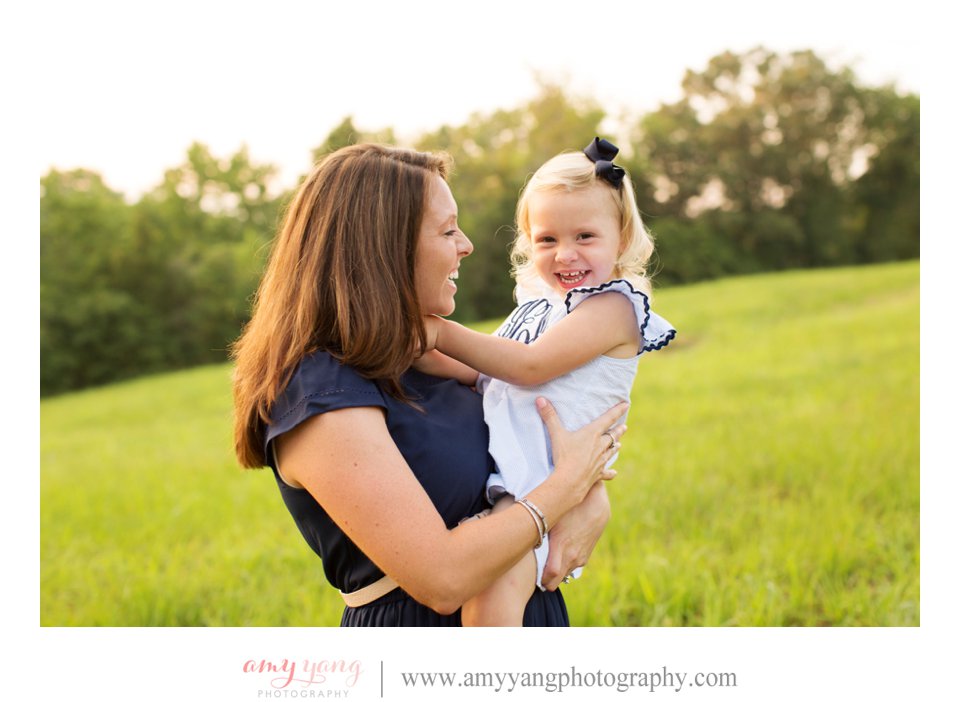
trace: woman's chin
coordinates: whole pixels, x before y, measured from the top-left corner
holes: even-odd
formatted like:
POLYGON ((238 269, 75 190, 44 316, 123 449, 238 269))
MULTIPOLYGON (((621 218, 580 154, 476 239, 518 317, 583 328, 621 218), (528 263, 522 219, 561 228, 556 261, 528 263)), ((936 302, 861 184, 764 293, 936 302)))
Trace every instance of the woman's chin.
POLYGON ((451 300, 447 303, 443 304, 438 304, 424 309, 423 312, 426 315, 434 315, 442 317, 446 317, 452 314, 455 309, 455 302, 451 300))

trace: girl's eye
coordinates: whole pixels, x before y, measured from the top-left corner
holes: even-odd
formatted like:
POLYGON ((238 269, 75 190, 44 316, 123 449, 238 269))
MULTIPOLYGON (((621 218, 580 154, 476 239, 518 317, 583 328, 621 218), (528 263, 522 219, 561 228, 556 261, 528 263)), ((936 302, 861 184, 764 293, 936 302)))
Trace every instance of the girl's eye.
POLYGON ((545 236, 540 238, 536 239, 535 244, 540 245, 546 245, 554 243, 554 237, 545 236))
POLYGON ((589 232, 583 232, 578 235, 578 238, 582 240, 587 239, 593 238, 594 236, 595 235, 589 232))

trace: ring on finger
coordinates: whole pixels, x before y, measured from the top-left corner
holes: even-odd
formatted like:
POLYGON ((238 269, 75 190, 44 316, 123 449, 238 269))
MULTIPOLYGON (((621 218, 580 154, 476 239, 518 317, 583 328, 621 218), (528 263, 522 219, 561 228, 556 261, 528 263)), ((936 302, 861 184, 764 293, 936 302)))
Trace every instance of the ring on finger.
POLYGON ((610 432, 605 432, 601 435, 607 435, 610 439, 610 443, 606 450, 612 450, 615 446, 617 444, 616 440, 610 432))

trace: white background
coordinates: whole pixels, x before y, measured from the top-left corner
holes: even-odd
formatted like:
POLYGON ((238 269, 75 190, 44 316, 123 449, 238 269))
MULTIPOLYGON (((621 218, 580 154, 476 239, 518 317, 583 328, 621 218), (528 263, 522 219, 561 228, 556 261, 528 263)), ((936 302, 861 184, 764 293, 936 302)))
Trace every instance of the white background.
MULTIPOLYGON (((4 653, 0 695, 8 700, 88 697, 104 700, 255 700, 264 686, 241 669, 248 659, 359 659, 365 671, 350 699, 379 699, 379 663, 386 665, 385 699, 501 699, 505 693, 405 693, 398 683, 400 671, 562 670, 736 672, 736 690, 682 690, 682 698, 716 700, 948 699, 955 696, 957 489, 955 333, 956 165, 955 37, 925 3, 761 2, 454 3, 444 3, 327 3, 41 2, 0 9, 2 176, 6 272, 3 290, 9 316, 3 347, 11 390, 2 412, 8 435, 2 507, 4 653), (332 629, 43 629, 39 628, 38 462, 38 314, 37 177, 51 165, 99 169, 114 188, 133 193, 160 179, 163 168, 179 163, 194 138, 223 154, 246 142, 255 158, 280 164, 291 179, 307 167, 308 153, 344 115, 352 114, 361 129, 395 126, 402 134, 462 121, 472 111, 511 107, 534 94, 533 70, 568 78, 565 85, 601 99, 610 111, 648 109, 677 89, 684 67, 699 69, 720 49, 744 50, 758 43, 780 51, 803 47, 861 62, 860 76, 873 82, 893 81, 923 95, 922 428, 922 625, 912 629, 574 629, 567 631, 351 631, 332 629)), ((527 691, 510 693, 505 699, 615 699, 619 694, 604 689, 549 694, 527 691)))

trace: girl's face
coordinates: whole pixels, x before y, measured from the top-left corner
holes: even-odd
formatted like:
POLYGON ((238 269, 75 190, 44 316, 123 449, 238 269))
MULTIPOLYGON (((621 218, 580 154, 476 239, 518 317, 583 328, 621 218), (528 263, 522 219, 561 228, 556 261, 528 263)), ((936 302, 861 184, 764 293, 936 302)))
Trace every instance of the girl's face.
POLYGON ((459 227, 457 221, 457 205, 447 183, 439 176, 435 176, 427 193, 423 219, 418 238, 414 271, 417 297, 423 314, 447 316, 455 310, 454 296, 457 290, 455 282, 461 259, 473 252, 473 245, 459 227))
POLYGON ((561 295, 574 288, 597 286, 610 280, 613 276, 616 262, 620 252, 620 215, 608 186, 596 182, 590 187, 569 192, 562 190, 534 192, 529 195, 528 207, 533 266, 540 278, 561 295))

